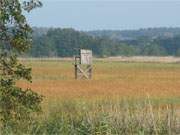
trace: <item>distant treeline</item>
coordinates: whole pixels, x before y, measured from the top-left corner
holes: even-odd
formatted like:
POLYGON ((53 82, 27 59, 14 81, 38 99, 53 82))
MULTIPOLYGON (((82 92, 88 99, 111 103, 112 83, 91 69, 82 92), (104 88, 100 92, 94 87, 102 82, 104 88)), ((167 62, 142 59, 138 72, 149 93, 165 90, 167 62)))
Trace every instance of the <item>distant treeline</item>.
POLYGON ((153 28, 136 30, 118 31, 89 31, 87 32, 77 31, 73 29, 49 28, 34 28, 33 39, 33 45, 28 55, 32 57, 70 57, 77 54, 79 48, 88 49, 92 49, 95 56, 99 57, 116 56, 133 56, 137 55, 154 56, 165 56, 169 55, 174 56, 180 56, 180 28, 153 28))

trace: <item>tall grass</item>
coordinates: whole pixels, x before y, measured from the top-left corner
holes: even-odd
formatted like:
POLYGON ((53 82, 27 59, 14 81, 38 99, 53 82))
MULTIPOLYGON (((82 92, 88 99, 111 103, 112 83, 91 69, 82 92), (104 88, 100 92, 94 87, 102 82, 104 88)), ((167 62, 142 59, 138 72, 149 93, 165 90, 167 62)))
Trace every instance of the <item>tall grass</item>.
MULTIPOLYGON (((24 61, 28 66, 33 67, 33 84, 28 84, 24 82, 19 82, 19 85, 23 87, 30 87, 46 97, 43 106, 44 110, 42 114, 26 123, 24 121, 21 129, 18 134, 37 134, 52 135, 56 134, 61 135, 180 135, 180 93, 179 89, 180 67, 179 63, 168 64, 162 63, 127 63, 107 61, 98 61, 94 62, 93 79, 88 81, 80 80, 74 80, 74 77, 72 61, 34 61, 24 61), (124 97, 133 98, 133 100, 120 100, 124 97), (145 98, 148 92, 153 99, 145 98)), ((8 127, 5 129, 1 129, 1 134, 13 134, 11 129, 8 127)))
MULTIPOLYGON (((104 100, 88 102, 84 100, 65 100, 58 103, 49 104, 48 111, 40 116, 33 124, 28 126, 28 129, 22 132, 26 134, 46 134, 50 135, 54 134, 71 135, 137 135, 180 135, 180 112, 173 104, 161 105, 153 105, 149 99, 146 100, 139 102, 137 101, 134 103, 131 101, 124 100, 120 101, 114 101, 104 100)), ((7 128, 5 133, 11 133, 7 128)))

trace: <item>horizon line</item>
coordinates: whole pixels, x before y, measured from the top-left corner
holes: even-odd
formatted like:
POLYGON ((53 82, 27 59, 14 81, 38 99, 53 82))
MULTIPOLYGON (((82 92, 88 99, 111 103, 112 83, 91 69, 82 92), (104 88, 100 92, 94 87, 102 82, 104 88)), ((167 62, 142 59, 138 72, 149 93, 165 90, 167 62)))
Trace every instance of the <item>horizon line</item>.
POLYGON ((30 26, 33 28, 40 28, 55 29, 59 29, 57 28, 62 29, 72 29, 78 31, 88 31, 86 32, 91 31, 132 31, 143 30, 154 29, 158 29, 162 28, 167 29, 175 29, 179 28, 180 30, 180 26, 167 26, 153 27, 145 27, 139 28, 129 29, 131 28, 123 29, 99 29, 85 30, 81 30, 76 28, 70 27, 66 27, 52 26, 30 26))

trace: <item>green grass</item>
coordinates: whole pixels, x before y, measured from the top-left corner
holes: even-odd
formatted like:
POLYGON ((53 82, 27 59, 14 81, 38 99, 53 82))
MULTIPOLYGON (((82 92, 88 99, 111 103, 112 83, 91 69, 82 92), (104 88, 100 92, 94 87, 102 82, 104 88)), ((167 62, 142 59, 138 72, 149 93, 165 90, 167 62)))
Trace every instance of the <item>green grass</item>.
POLYGON ((26 130, 22 133, 29 134, 43 134, 52 135, 50 134, 75 135, 157 135, 179 135, 180 131, 180 127, 179 122, 180 124, 179 110, 175 109, 174 104, 164 104, 164 107, 159 106, 153 107, 151 100, 147 99, 143 101, 135 101, 134 104, 131 100, 130 102, 126 100, 121 100, 114 102, 104 100, 102 101, 85 102, 84 100, 79 99, 77 100, 66 100, 59 102, 50 103, 49 106, 48 112, 45 112, 38 117, 32 125, 28 125, 28 130, 26 130))

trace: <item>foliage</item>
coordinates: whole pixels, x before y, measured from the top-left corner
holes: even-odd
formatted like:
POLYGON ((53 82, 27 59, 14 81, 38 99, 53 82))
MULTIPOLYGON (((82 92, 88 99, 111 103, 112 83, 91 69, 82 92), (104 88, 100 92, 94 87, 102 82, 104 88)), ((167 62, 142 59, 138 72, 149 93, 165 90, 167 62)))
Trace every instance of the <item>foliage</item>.
POLYGON ((37 57, 72 57, 73 55, 77 55, 77 51, 79 48, 92 49, 95 56, 101 57, 112 56, 133 56, 137 55, 142 56, 146 55, 147 56, 165 56, 169 55, 178 56, 178 49, 180 49, 180 44, 179 46, 180 38, 180 29, 168 28, 146 29, 130 31, 105 31, 85 32, 77 31, 73 29, 49 28, 34 28, 33 39, 33 43, 34 45, 30 51, 28 56, 37 57))
POLYGON ((97 38, 90 36, 83 32, 76 31, 73 29, 62 29, 58 28, 56 29, 50 29, 44 34, 39 34, 42 29, 35 30, 35 32, 33 38, 33 43, 34 45, 29 53, 29 56, 38 57, 67 57, 75 55, 77 55, 79 48, 90 49, 94 50, 93 51, 94 55, 99 56, 106 56, 127 55, 127 56, 136 54, 136 49, 132 45, 128 45, 122 42, 118 42, 110 39, 108 38, 97 38))
POLYGON ((147 28, 135 30, 102 30, 92 31, 86 32, 90 35, 97 37, 109 37, 110 39, 117 40, 135 40, 140 37, 142 37, 153 38, 153 39, 161 37, 167 38, 174 37, 180 34, 180 28, 165 27, 162 27, 158 28, 147 28))
MULTIPOLYGON (((25 121, 30 119, 30 113, 42 110, 41 109, 40 104, 42 97, 37 94, 29 89, 24 90, 16 86, 16 82, 21 79, 25 79, 26 80, 31 81, 31 69, 26 67, 22 64, 18 62, 17 58, 18 54, 23 54, 30 46, 32 42, 31 35, 32 29, 28 24, 25 17, 22 13, 22 8, 21 3, 17 0, 1 0, 0 5, 0 63, 0 102, 1 124, 3 128, 11 127, 13 132, 18 133, 20 130, 20 126, 23 130, 25 121)), ((41 3, 37 1, 33 0, 29 2, 34 4, 29 4, 24 1, 24 8, 33 8, 41 3)))

